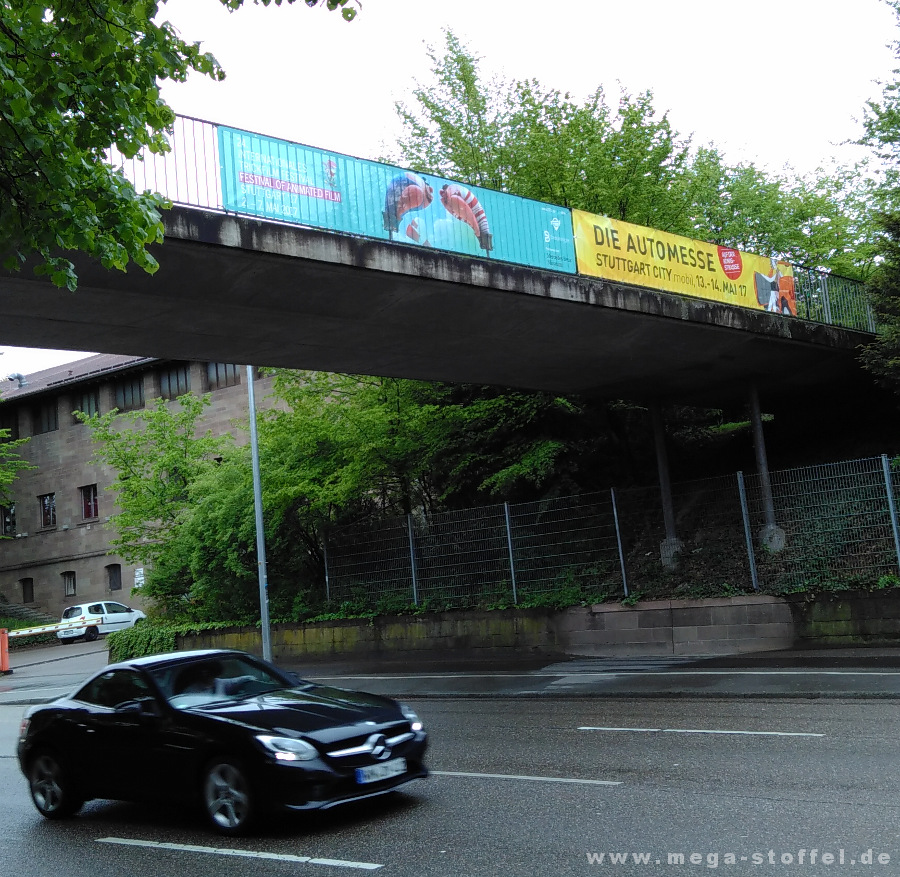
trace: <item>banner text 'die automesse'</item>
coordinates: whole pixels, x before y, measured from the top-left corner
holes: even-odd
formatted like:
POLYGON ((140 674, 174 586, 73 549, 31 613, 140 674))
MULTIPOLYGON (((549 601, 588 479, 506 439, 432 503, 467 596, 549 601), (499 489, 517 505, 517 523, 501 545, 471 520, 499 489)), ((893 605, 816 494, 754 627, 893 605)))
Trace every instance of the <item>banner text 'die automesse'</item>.
POLYGON ((796 300, 792 268, 788 263, 736 250, 577 210, 572 211, 578 273, 610 280, 762 310, 796 315, 796 300))

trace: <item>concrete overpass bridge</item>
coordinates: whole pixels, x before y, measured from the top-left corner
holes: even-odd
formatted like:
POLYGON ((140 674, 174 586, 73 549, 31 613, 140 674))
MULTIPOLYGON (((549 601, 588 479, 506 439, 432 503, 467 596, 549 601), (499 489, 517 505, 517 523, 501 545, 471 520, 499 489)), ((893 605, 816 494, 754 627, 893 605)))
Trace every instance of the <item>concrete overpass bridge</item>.
POLYGON ((861 379, 856 349, 871 337, 868 333, 610 282, 523 267, 178 205, 165 215, 166 241, 153 251, 161 268, 151 277, 135 267, 126 273, 106 270, 87 259, 75 259, 81 284, 75 293, 60 290, 25 269, 0 274, 0 344, 229 362, 507 386, 516 388, 632 399, 660 398, 719 407, 746 397, 748 386, 756 384, 767 399, 795 399, 827 385, 833 392, 851 392, 861 379))
POLYGON ((20 273, 0 272, 0 344, 213 361, 482 384, 648 402, 654 421, 667 533, 676 549, 660 405, 664 401, 718 407, 750 402, 759 470, 767 472, 759 399, 770 410, 796 411, 808 399, 821 409, 842 400, 857 401, 870 392, 873 383, 857 363, 858 347, 871 339, 871 333, 627 284, 510 263, 224 212, 220 193, 213 184, 211 197, 163 192, 179 204, 165 214, 166 240, 153 251, 161 266, 153 277, 137 269, 113 273, 85 258, 75 258, 80 288, 72 294, 35 277, 27 264, 20 273))

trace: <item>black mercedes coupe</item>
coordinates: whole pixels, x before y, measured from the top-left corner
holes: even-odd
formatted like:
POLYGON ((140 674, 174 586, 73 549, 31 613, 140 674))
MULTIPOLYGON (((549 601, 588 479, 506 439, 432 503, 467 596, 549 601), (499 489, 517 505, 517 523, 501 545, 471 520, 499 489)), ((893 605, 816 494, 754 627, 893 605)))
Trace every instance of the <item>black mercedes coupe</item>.
POLYGON ((38 811, 52 820, 76 813, 85 801, 96 798, 167 803, 192 799, 200 803, 212 826, 222 834, 243 835, 267 810, 317 810, 386 793, 428 774, 423 762, 428 739, 418 715, 408 707, 384 697, 309 683, 242 651, 206 650, 145 657, 107 666, 67 696, 26 711, 18 740, 18 759, 38 811))

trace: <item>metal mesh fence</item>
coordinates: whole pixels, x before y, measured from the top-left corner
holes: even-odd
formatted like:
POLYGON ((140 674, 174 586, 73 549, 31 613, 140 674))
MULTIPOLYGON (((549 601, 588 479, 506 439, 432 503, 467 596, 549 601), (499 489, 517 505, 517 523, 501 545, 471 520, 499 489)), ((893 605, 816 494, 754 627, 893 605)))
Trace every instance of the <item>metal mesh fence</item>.
POLYGON ((398 598, 410 603, 413 593, 413 578, 407 518, 396 518, 381 522, 375 527, 362 525, 346 528, 331 534, 326 541, 327 557, 328 597, 335 602, 354 600, 373 605, 386 598, 398 598))
POLYGON ((659 488, 644 488, 622 491, 620 517, 630 587, 645 596, 682 590, 693 596, 721 595, 732 590, 748 590, 753 588, 737 476, 732 475, 672 484, 672 506, 675 537, 680 544, 677 563, 670 568, 662 563, 661 546, 667 538, 659 488))
MULTIPOLYGON (((775 526, 784 532, 783 545, 778 551, 758 547, 756 554, 761 588, 781 592, 810 588, 844 588, 874 583, 882 576, 898 572, 885 475, 881 457, 772 472, 770 477, 775 526)), ((753 475, 746 478, 752 530, 755 538, 766 524, 763 485, 759 475, 753 475)))
POLYGON ((900 499, 900 472, 888 471, 886 457, 770 472, 770 503, 761 476, 736 474, 672 485, 672 521, 678 550, 669 542, 658 488, 642 488, 394 519, 373 527, 348 528, 330 535, 327 546, 330 597, 338 601, 350 599, 375 605, 384 600, 462 606, 501 601, 519 602, 540 595, 577 592, 590 598, 638 593, 642 596, 720 596, 757 589, 772 592, 876 586, 883 576, 897 577, 900 545, 887 489, 890 482, 895 510, 900 499), (768 505, 779 537, 765 538, 768 505))
POLYGON ((623 593, 622 569, 619 555, 612 494, 606 493, 552 499, 509 506, 509 514, 518 596, 557 592, 574 586, 587 593, 623 593))
POLYGON ((482 600, 489 601, 512 596, 512 578, 503 506, 490 506, 479 508, 435 514, 416 521, 414 545, 418 584, 418 602, 468 605, 482 600))
POLYGON ((876 329, 874 315, 868 303, 863 284, 853 280, 810 269, 795 269, 798 316, 813 321, 874 333, 876 329))

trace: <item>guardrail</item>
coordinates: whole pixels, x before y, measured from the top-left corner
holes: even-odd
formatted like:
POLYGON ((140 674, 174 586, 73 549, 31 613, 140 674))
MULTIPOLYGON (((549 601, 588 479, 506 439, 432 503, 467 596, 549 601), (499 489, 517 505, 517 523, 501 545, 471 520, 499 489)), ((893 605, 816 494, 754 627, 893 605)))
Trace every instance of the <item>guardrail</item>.
MULTIPOLYGON (((243 207, 231 197, 227 207, 223 192, 222 169, 234 156, 220 154, 220 127, 227 132, 229 128, 212 122, 185 116, 177 116, 170 139, 171 151, 163 156, 144 151, 129 160, 115 150, 110 153, 110 162, 122 171, 138 191, 150 190, 159 193, 175 204, 257 217, 261 215, 258 208, 248 204, 243 207)), ((794 266, 797 301, 797 317, 810 321, 874 333, 876 328, 875 318, 867 299, 864 283, 818 270, 794 266)), ((328 198, 310 216, 296 217, 283 216, 276 220, 320 228, 339 234, 370 235, 365 231, 349 231, 328 225, 328 198)), ((380 192, 369 192, 364 188, 358 191, 363 201, 359 212, 380 217, 385 196, 380 192)), ((372 162, 355 159, 329 150, 328 155, 346 163, 353 176, 361 175, 372 162)), ((535 267, 535 263, 493 254, 502 260, 535 267)), ((284 141, 283 146, 293 145, 313 153, 323 152, 284 141)), ((288 166, 295 159, 286 157, 282 160, 288 166)), ((497 197, 513 198, 496 192, 497 197)), ((405 171, 395 168, 402 175, 405 171)))

